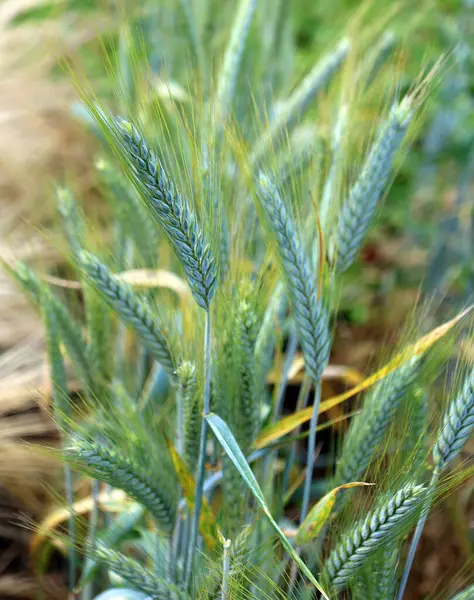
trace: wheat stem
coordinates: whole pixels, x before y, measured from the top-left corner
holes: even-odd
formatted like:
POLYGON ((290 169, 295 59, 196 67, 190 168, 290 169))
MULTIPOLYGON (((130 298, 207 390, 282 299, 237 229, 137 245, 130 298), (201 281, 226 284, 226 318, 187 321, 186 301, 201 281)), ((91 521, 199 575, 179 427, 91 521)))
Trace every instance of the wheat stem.
MULTIPOLYGON (((58 421, 61 432, 61 443, 63 449, 65 445, 65 438, 70 432, 68 420, 70 413, 67 376, 63 357, 60 346, 59 333, 54 311, 51 305, 47 300, 42 302, 42 309, 46 333, 46 341, 52 391, 52 401, 55 417, 58 421)), ((69 465, 64 463, 64 480, 66 500, 69 513, 68 518, 68 534, 69 538, 68 561, 68 578, 69 588, 72 592, 75 587, 77 558, 76 553, 76 534, 74 508, 74 495, 72 473, 69 465)))
POLYGON ((230 570, 230 562, 231 540, 225 540, 223 544, 223 572, 222 581, 221 600, 227 600, 229 596, 228 595, 229 588, 230 570))
POLYGON ((428 515, 433 493, 438 481, 440 475, 439 471, 435 469, 432 476, 430 483, 427 489, 427 497, 423 511, 417 523, 413 537, 410 546, 408 555, 401 578, 396 600, 402 600, 417 549, 428 515))
POLYGON ((288 376, 296 354, 298 346, 298 338, 292 326, 289 337, 286 353, 285 361, 283 366, 282 375, 279 383, 276 400, 275 400, 272 418, 274 424, 280 417, 283 407, 286 392, 288 384, 288 376))
MULTIPOLYGON (((282 489, 284 493, 288 493, 291 470, 292 470, 296 455, 296 442, 292 442, 283 474, 282 483, 282 489)), ((307 406, 312 384, 311 380, 307 377, 305 377, 299 391, 297 402, 297 411, 304 409, 307 406)), ((300 433, 302 427, 298 427, 295 432, 296 436, 300 433)))
MULTIPOLYGON (((89 516, 89 520, 87 538, 87 545, 93 553, 96 545, 96 537, 99 513, 98 498, 100 488, 100 484, 97 480, 93 480, 91 486, 92 508, 89 516)), ((89 582, 85 587, 81 595, 82 600, 91 600, 94 589, 94 585, 93 582, 89 582)))
POLYGON ((199 454, 196 476, 195 498, 194 513, 192 517, 190 536, 188 544, 187 557, 185 571, 185 588, 189 589, 192 573, 193 561, 198 535, 200 514, 201 508, 205 474, 206 447, 207 439, 207 420, 206 418, 210 411, 211 341, 211 318, 210 311, 207 309, 205 321, 204 356, 204 380, 203 411, 201 423, 199 454))
POLYGON ((302 504, 300 514, 300 522, 304 521, 308 513, 311 493, 311 488, 314 465, 314 458, 316 446, 317 424, 318 420, 321 395, 321 382, 314 382, 315 388, 312 414, 309 427, 309 434, 307 456, 307 462, 305 480, 302 504))

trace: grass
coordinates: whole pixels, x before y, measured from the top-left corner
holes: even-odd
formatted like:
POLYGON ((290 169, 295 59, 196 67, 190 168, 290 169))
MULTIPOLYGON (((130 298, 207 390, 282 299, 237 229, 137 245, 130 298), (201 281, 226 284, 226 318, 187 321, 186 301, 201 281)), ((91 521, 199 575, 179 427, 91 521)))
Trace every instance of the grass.
MULTIPOLYGON (((404 556, 406 535, 427 517, 424 508, 455 485, 427 477, 429 469, 454 458, 472 431, 470 386, 443 414, 432 410, 428 429, 424 420, 418 438, 401 431, 400 422, 410 411, 413 384, 432 394, 435 366, 440 372, 454 338, 448 327, 441 343, 433 338, 415 355, 412 350, 365 395, 360 413, 352 418, 341 443, 336 437, 322 467, 317 455, 324 388, 346 269, 356 260, 410 136, 435 79, 441 77, 435 67, 406 86, 386 83, 399 72, 380 45, 383 60, 367 59, 369 48, 387 37, 363 25, 339 38, 292 87, 278 67, 294 50, 283 3, 267 23, 268 2, 241 2, 234 20, 229 9, 215 15, 216 28, 209 33, 188 2, 172 11, 175 33, 185 41, 186 52, 169 53, 167 68, 159 71, 166 90, 148 85, 156 76, 150 29, 122 30, 119 54, 106 54, 117 98, 100 103, 79 75, 74 75, 78 93, 98 142, 98 174, 110 205, 109 221, 100 239, 63 181, 58 193, 71 271, 79 285, 62 295, 24 263, 9 261, 7 268, 43 317, 48 339, 53 411, 64 441, 61 455, 67 465, 95 480, 89 520, 70 519, 71 500, 79 479, 66 473, 70 531, 52 532, 52 542, 82 562, 70 574, 70 588, 84 600, 112 585, 116 577, 136 591, 159 598, 220 597, 310 597, 316 592, 331 598, 349 588, 354 598, 380 597, 378 590, 395 589, 407 577, 397 571, 391 581, 382 567, 387 559, 394 566, 404 556), (314 388, 305 461, 299 461, 293 439, 278 434, 275 445, 254 456, 254 447, 267 426, 281 427, 284 404, 266 383, 272 366, 278 371, 286 337, 303 352, 305 375, 301 408, 314 388), (344 492, 329 514, 309 509, 337 484, 372 482, 374 487, 344 492), (328 147, 301 162, 302 134, 313 136, 310 120, 327 131, 328 147), (125 505, 110 514, 99 499, 116 487, 125 493, 125 505), (82 399, 76 403, 68 396, 69 371, 79 380, 82 399), (144 276, 159 269, 180 287, 158 285, 144 276), (299 494, 291 524, 282 499, 299 494), (372 115, 361 142, 358 125, 365 114, 372 115), (362 590, 368 572, 378 577, 368 594, 362 590), (291 534, 294 529, 319 531, 315 539, 291 534), (231 23, 226 44, 218 25, 225 18, 231 23), (315 102, 317 113, 308 120, 306 110, 315 102), (148 51, 148 64, 137 59, 148 51), (245 531, 244 551, 238 545, 245 531)), ((421 334, 422 322, 409 331, 407 343, 421 334)), ((337 404, 340 418, 348 420, 343 402, 337 404)), ((290 370, 285 367, 280 385, 284 390, 290 370)), ((459 471, 458 483, 471 473, 468 469, 459 471)), ((206 18, 211 19, 214 4, 208 1, 206 18)))

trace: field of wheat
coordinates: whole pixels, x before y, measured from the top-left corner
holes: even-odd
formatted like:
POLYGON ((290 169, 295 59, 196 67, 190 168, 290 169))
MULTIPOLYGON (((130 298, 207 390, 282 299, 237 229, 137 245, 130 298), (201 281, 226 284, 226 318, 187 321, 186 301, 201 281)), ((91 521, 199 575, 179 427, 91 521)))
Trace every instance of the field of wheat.
POLYGON ((468 0, 407 3, 288 0, 102 0, 4 0, 0 7, 0 161, 0 296, 0 598, 79 600, 330 598, 362 600, 474 599, 474 435, 473 253, 474 233, 474 4, 468 0))

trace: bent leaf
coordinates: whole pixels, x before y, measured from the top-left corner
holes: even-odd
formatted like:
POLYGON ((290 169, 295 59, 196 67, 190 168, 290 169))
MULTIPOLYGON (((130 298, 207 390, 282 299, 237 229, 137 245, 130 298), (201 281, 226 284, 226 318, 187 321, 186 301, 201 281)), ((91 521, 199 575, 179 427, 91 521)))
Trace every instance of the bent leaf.
POLYGON ((326 599, 329 600, 327 595, 319 583, 303 561, 302 561, 289 541, 274 519, 267 505, 260 487, 232 433, 226 424, 221 418, 214 414, 211 414, 205 417, 216 437, 231 460, 246 484, 254 496, 257 502, 275 530, 281 541, 284 548, 302 572, 307 578, 326 599))
MULTIPOLYGON (((140 269, 135 269, 118 273, 114 276, 125 282, 135 289, 168 288, 182 298, 189 297, 189 289, 184 280, 175 274, 166 270, 140 269)), ((61 278, 47 274, 42 278, 49 283, 58 287, 73 289, 81 289, 82 285, 80 281, 61 278)))
MULTIPOLYGON (((353 386, 361 383, 364 379, 364 375, 356 369, 343 365, 327 365, 324 370, 322 376, 322 381, 336 380, 340 380, 347 384, 353 386)), ((292 363, 288 372, 288 384, 300 383, 303 379, 304 363, 304 359, 302 355, 298 353, 292 363)), ((267 383, 272 384, 279 383, 281 376, 280 369, 274 369, 268 374, 267 383)))
MULTIPOLYGON (((194 478, 187 468, 183 460, 167 436, 164 434, 165 439, 173 464, 178 479, 187 505, 191 513, 194 511, 195 499, 195 483, 194 478)), ((216 547, 218 540, 218 533, 215 516, 206 498, 203 497, 201 512, 200 517, 199 530, 206 543, 211 550, 216 547)))
POLYGON ((173 291, 181 297, 186 297, 190 294, 189 289, 184 280, 173 273, 165 270, 135 269, 120 273, 117 275, 119 279, 123 280, 134 288, 167 288, 173 291))
POLYGON ((369 486, 374 484, 360 482, 353 482, 336 487, 320 499, 312 508, 304 521, 297 530, 295 537, 295 543, 298 545, 303 545, 308 543, 315 539, 318 535, 330 516, 334 507, 338 493, 344 489, 360 486, 369 486))
MULTIPOLYGON (((409 345, 383 367, 357 385, 345 392, 323 401, 320 405, 319 414, 324 413, 360 392, 365 390, 384 378, 412 358, 424 354, 432 345, 443 337, 463 318, 474 308, 473 304, 451 320, 437 327, 412 344, 409 345)), ((313 407, 311 406, 282 419, 265 429, 253 444, 256 449, 261 449, 305 423, 311 419, 313 407)))
MULTIPOLYGON (((45 541, 52 536, 55 529, 68 520, 72 511, 73 515, 83 515, 91 511, 94 503, 92 496, 88 496, 72 504, 71 509, 67 506, 58 508, 51 512, 40 524, 32 536, 30 544, 30 552, 34 555, 45 541)), ((105 512, 120 512, 130 505, 130 501, 122 490, 113 490, 112 494, 105 492, 100 493, 98 497, 98 504, 101 510, 105 512)))
MULTIPOLYGON (((133 503, 129 508, 118 515, 112 522, 110 526, 101 533, 101 541, 109 547, 116 549, 138 525, 145 515, 145 510, 143 506, 137 503, 133 503)), ((90 559, 85 562, 77 590, 81 590, 94 579, 100 566, 96 561, 90 559)))

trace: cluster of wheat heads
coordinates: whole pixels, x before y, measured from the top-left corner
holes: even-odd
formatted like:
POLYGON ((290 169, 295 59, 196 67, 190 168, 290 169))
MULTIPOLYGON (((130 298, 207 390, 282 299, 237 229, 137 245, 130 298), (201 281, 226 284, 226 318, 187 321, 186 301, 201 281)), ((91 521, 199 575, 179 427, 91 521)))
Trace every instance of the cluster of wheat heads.
MULTIPOLYGON (((348 69, 355 89, 368 93, 387 56, 387 35, 369 51, 345 36, 315 64, 292 92, 268 106, 282 76, 275 64, 287 53, 284 2, 280 4, 270 38, 251 49, 269 72, 265 85, 243 86, 241 72, 258 1, 242 0, 214 82, 203 54, 205 50, 188 1, 181 1, 199 80, 182 98, 174 81, 145 100, 139 96, 142 82, 124 77, 135 69, 133 52, 121 54, 117 81, 120 116, 97 103, 79 86, 81 97, 103 145, 97 168, 114 219, 105 239, 95 237, 73 193, 64 187, 57 190, 61 218, 80 292, 75 304, 65 302, 56 289, 22 263, 7 267, 44 317, 53 393, 51 406, 61 432, 68 514, 67 534, 57 534, 68 555, 70 587, 85 600, 110 587, 122 587, 129 598, 307 598, 351 593, 354 599, 402 597, 413 551, 402 578, 398 572, 406 536, 418 520, 420 532, 443 470, 455 459, 474 427, 471 375, 440 423, 431 461, 426 413, 424 352, 448 327, 401 352, 374 379, 323 480, 314 477, 320 416, 328 407, 320 391, 331 353, 336 303, 345 271, 355 261, 393 172, 395 157, 405 146, 410 125, 424 101, 427 81, 417 82, 405 92, 383 89, 390 105, 373 124, 363 155, 344 170, 344 131, 349 129, 354 94, 337 75, 348 69), (304 357, 305 375, 297 405, 310 423, 305 468, 294 478, 301 417, 290 428, 282 417, 285 388, 298 348, 304 357), (307 108, 330 87, 337 89, 338 102, 327 154, 314 130, 299 127, 307 108), (75 517, 75 490, 78 471, 92 479, 91 507, 86 524, 75 517), (401 413, 413 416, 413 430, 391 445, 393 425, 401 413), (300 491, 298 523, 288 523, 284 506, 300 491), (81 386, 81 404, 69 400, 69 368, 81 386), (282 373, 274 392, 266 383, 271 369, 282 373), (246 108, 255 104, 253 122, 238 109, 243 94, 246 108), (285 338, 289 340, 284 368, 278 369, 285 338), (400 466, 384 475, 383 460, 400 466), (434 461, 431 483, 425 473, 434 461)), ((129 48, 131 41, 125 32, 122 45, 129 48)))

